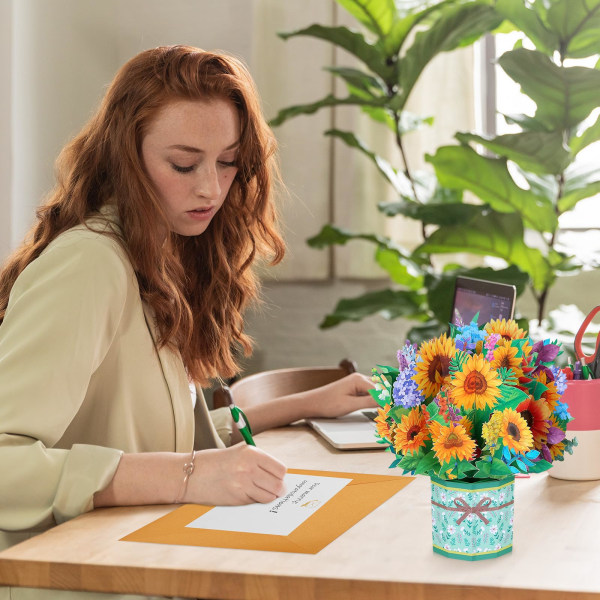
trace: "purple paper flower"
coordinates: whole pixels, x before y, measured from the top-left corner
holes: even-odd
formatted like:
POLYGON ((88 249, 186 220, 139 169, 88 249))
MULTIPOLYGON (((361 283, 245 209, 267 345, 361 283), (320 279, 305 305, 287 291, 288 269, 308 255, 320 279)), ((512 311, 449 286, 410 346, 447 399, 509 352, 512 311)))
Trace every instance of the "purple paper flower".
POLYGON ((561 396, 566 391, 567 387, 566 383, 567 379, 566 375, 560 368, 555 365, 551 365, 550 369, 553 375, 556 386, 557 391, 561 396))
POLYGON ((543 363, 548 363, 554 361, 558 355, 560 351, 560 347, 553 343, 548 340, 540 341, 535 343, 532 349, 533 352, 537 352, 536 365, 543 363))

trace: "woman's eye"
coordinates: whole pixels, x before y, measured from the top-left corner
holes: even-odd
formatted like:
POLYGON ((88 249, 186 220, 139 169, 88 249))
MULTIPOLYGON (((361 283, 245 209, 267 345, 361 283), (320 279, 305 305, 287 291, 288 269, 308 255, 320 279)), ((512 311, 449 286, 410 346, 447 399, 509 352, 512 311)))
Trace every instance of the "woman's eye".
POLYGON ((225 167, 236 167, 237 165, 236 161, 219 161, 220 164, 225 167))
POLYGON ((189 173, 193 171, 194 167, 194 165, 190 166, 185 166, 187 167, 176 165, 178 164, 171 163, 172 168, 176 171, 180 173, 189 173))

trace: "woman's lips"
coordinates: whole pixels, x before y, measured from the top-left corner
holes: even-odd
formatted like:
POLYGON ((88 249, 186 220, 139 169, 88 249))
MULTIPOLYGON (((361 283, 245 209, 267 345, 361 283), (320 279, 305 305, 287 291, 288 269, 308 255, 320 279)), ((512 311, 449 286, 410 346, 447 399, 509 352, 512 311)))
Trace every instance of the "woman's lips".
POLYGON ((214 214, 216 207, 212 206, 211 207, 201 208, 194 209, 186 212, 189 217, 195 220, 203 220, 210 219, 214 214))

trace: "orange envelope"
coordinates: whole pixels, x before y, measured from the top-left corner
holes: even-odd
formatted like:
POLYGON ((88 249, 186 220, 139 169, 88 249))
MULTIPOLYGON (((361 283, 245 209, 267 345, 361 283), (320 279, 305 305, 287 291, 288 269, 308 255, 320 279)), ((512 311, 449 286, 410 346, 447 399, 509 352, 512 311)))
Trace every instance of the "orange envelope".
POLYGON ((181 507, 134 532, 124 537, 121 541, 129 541, 256 550, 260 550, 315 554, 412 481, 415 477, 388 476, 337 472, 289 469, 289 473, 304 475, 335 477, 353 480, 287 536, 191 528, 185 526, 213 508, 209 506, 189 504, 181 507))

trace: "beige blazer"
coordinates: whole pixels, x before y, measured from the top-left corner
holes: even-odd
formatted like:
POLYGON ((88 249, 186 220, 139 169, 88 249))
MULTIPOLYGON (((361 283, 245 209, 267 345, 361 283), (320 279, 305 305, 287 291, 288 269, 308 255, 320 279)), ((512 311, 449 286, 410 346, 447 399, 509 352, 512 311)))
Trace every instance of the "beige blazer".
MULTIPOLYGON (((222 447, 230 439, 231 421, 225 411, 214 411, 215 427, 199 388, 194 412, 185 368, 178 353, 166 348, 158 350, 152 309, 142 303, 135 274, 123 250, 114 239, 81 226, 60 235, 18 278, 12 290, 4 322, 0 329, 0 549, 91 509, 93 494, 107 485, 115 471, 122 452, 166 451, 187 452, 194 448, 222 447)), ((103 227, 117 227, 103 221, 103 227)))

